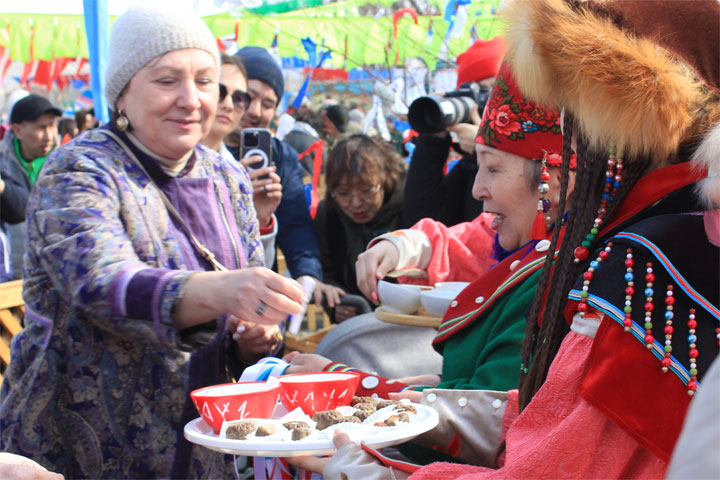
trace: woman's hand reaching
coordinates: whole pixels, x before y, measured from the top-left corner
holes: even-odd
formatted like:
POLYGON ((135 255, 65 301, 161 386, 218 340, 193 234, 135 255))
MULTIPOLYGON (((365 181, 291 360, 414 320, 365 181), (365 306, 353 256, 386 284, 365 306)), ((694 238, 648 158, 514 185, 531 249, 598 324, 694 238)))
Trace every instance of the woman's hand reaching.
POLYGON ((379 298, 377 292, 377 281, 383 278, 397 267, 399 260, 399 253, 396 247, 389 241, 384 240, 378 242, 369 249, 359 255, 356 264, 356 274, 358 287, 366 298, 371 299, 375 304, 379 303, 379 298))

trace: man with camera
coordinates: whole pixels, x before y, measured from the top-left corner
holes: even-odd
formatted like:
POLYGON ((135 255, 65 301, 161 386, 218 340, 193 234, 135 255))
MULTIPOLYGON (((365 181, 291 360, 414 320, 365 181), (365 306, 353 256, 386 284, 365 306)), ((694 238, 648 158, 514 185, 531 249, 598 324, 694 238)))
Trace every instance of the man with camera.
MULTIPOLYGON (((297 151, 284 142, 272 137, 271 143, 271 157, 282 185, 282 198, 275 212, 277 220, 277 244, 284 254, 287 265, 293 278, 308 276, 318 280, 315 288, 316 298, 321 297, 327 288, 336 289, 319 281, 323 277, 318 243, 313 222, 309 214, 297 151)), ((225 138, 225 143, 229 151, 237 158, 241 158, 242 133, 243 129, 268 129, 275 115, 276 109, 283 96, 284 84, 282 69, 268 51, 261 47, 249 46, 241 49, 235 54, 244 62, 248 75, 248 91, 251 101, 245 110, 235 131, 225 138)))
POLYGON ((432 218, 450 226, 476 218, 482 211, 482 202, 472 198, 472 186, 477 170, 477 166, 474 152, 476 135, 481 113, 505 51, 505 47, 500 36, 488 41, 478 40, 465 52, 458 56, 458 90, 442 94, 419 98, 409 107, 408 118, 413 129, 419 132, 407 175, 404 196, 403 218, 408 227, 424 218, 432 218), (451 149, 459 150, 463 156, 446 176, 444 167, 451 149), (455 134, 457 142, 452 141, 451 132, 455 134))

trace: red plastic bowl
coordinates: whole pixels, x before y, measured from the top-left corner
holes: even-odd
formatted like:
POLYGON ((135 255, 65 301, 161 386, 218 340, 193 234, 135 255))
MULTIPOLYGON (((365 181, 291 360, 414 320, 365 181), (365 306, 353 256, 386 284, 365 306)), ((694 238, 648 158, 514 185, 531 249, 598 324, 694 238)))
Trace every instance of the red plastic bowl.
POLYGON ((276 406, 280 392, 280 385, 275 383, 261 382, 238 382, 200 388, 190 393, 191 398, 197 410, 206 423, 211 426, 215 434, 219 434, 224 421, 240 420, 246 418, 270 418, 276 406))
POLYGON ((349 405, 358 386, 359 376, 353 373, 337 372, 322 372, 320 373, 303 373, 286 375, 279 377, 281 392, 280 399, 284 406, 290 411, 300 407, 306 414, 311 416, 318 411, 331 410, 341 406, 349 405))

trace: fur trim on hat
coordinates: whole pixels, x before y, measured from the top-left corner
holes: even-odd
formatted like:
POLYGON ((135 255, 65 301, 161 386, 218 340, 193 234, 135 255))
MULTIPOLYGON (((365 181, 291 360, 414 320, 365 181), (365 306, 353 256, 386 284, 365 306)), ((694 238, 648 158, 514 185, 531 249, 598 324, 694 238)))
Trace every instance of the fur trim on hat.
POLYGON ((718 123, 706 134, 697 149, 692 156, 692 160, 696 167, 702 169, 707 169, 707 177, 700 182, 697 187, 698 193, 705 202, 708 208, 720 208, 720 123, 718 123))
POLYGON ((564 0, 509 0, 503 14, 510 25, 505 37, 508 45, 508 60, 513 66, 518 84, 525 94, 539 102, 565 108, 574 113, 585 135, 594 147, 604 149, 614 142, 620 150, 631 156, 649 155, 660 164, 676 153, 681 143, 695 141, 720 119, 720 97, 714 89, 708 88, 694 69, 648 39, 639 38, 582 7, 573 8, 564 0))

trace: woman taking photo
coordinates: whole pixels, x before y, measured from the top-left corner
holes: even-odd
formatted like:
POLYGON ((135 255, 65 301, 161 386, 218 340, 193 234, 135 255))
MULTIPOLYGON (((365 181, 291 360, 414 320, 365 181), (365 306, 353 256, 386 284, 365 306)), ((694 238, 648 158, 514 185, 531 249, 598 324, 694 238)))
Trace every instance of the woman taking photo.
MULTIPOLYGON (((262 267, 263 257, 249 179, 243 168, 198 145, 211 128, 218 102, 219 58, 215 40, 201 19, 181 11, 139 6, 129 9, 113 26, 108 64, 106 94, 114 120, 55 152, 46 164, 28 204, 28 243, 24 272, 25 328, 13 339, 11 360, 0 395, 0 449, 31 458, 50 470, 72 477, 100 478, 229 477, 234 475, 232 459, 183 440, 183 425, 197 415, 187 394, 194 389, 231 380, 233 364, 257 359, 256 348, 246 349, 241 336, 235 343, 227 330, 228 318, 272 326, 300 310, 305 298, 299 285, 262 267)), ((266 351, 279 340, 270 327, 264 339, 266 351)))

